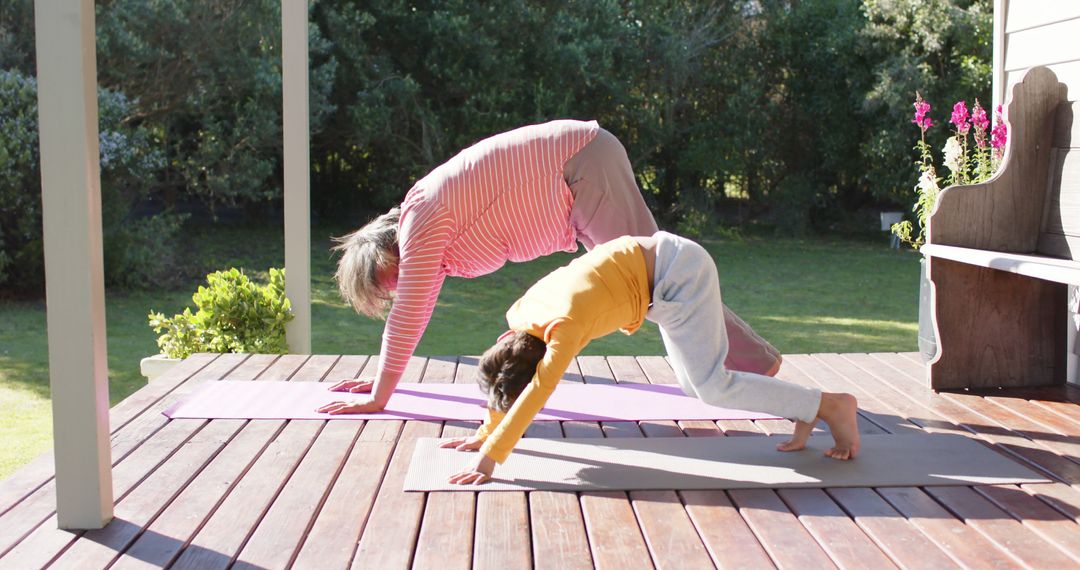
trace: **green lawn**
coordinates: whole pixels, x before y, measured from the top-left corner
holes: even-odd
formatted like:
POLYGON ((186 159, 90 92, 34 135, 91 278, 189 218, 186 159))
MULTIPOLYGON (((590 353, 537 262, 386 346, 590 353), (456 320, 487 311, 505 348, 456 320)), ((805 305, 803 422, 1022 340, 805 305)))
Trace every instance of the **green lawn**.
MULTIPOLYGON (((907 250, 890 250, 884 237, 878 242, 825 239, 748 238, 741 240, 708 240, 704 242, 717 260, 725 302, 784 353, 906 351, 916 350, 918 257, 907 250)), ((51 435, 44 302, 0 302, 0 442, 0 479, 50 447, 51 435)), ((562 253, 524 264, 510 264, 492 275, 473 280, 448 278, 430 325, 418 349, 418 355, 480 354, 505 328, 504 311, 532 282, 574 257, 562 253)), ((171 315, 191 304, 190 296, 199 281, 195 279, 184 290, 107 293, 106 304, 111 401, 116 403, 145 383, 137 368, 141 357, 157 352, 153 333, 145 324, 150 309, 171 315)), ((313 351, 325 354, 372 354, 378 351, 382 323, 357 316, 339 301, 332 277, 334 262, 328 251, 328 237, 340 231, 313 231, 313 351)), ((225 228, 191 228, 178 256, 205 272, 232 266, 241 267, 257 278, 264 279, 267 267, 283 265, 283 243, 279 229, 225 228)), ((632 337, 613 335, 590 344, 584 353, 628 355, 664 353, 656 327, 649 322, 632 337)))

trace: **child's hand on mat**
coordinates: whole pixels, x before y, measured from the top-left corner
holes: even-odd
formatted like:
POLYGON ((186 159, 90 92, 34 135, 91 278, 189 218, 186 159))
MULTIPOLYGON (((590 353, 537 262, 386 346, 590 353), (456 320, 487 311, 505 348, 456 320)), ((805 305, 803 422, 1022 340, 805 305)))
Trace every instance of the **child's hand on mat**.
POLYGON ((495 461, 486 455, 481 454, 471 469, 464 470, 450 477, 448 481, 452 484, 467 485, 477 485, 482 484, 490 480, 492 474, 495 466, 495 461))
POLYGON ((459 451, 475 451, 481 448, 485 440, 474 436, 467 438, 456 438, 440 443, 439 448, 453 448, 459 451))
POLYGON ((374 398, 367 398, 347 402, 343 401, 339 401, 333 402, 317 409, 318 413, 328 413, 333 415, 344 414, 377 413, 383 411, 384 406, 377 403, 374 398))
POLYGON ((368 380, 343 380, 334 385, 329 388, 330 391, 339 392, 362 393, 369 393, 372 389, 374 381, 368 380))

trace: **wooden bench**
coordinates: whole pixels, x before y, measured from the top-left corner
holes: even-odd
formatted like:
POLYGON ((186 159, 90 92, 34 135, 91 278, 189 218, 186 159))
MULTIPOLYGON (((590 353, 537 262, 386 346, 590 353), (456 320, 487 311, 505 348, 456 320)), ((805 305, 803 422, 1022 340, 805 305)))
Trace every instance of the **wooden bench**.
POLYGON ((1069 285, 1080 285, 1080 126, 1072 120, 1080 105, 1066 100, 1067 89, 1048 68, 1032 68, 1014 88, 1007 113, 1010 130, 1003 166, 996 176, 981 184, 946 188, 939 196, 928 226, 928 243, 921 249, 929 266, 938 350, 929 367, 930 387, 934 390, 1064 384, 1068 354, 1067 299, 1069 285))

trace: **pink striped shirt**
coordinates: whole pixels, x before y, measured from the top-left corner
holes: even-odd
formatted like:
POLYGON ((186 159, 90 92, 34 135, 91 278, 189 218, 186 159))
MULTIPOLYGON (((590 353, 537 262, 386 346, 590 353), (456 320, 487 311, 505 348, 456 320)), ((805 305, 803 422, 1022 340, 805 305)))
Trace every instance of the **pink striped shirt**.
POLYGON ((577 251, 576 234, 569 221, 573 197, 563 178, 563 164, 597 135, 598 126, 595 121, 562 120, 524 127, 490 137, 466 149, 419 180, 407 194, 401 206, 399 233, 399 273, 395 299, 384 329, 379 366, 379 393, 394 389, 430 319, 445 276, 475 277, 493 272, 509 261, 522 262, 558 251, 577 251))

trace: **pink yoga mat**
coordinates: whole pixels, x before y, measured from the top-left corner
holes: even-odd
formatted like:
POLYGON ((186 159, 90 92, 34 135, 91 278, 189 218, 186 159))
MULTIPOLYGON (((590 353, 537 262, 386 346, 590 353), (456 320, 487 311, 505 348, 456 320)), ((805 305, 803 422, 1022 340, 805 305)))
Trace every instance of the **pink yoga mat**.
MULTIPOLYGON (((208 383, 162 413, 170 418, 219 419, 301 419, 484 420, 486 396, 473 384, 399 384, 385 411, 375 414, 328 415, 316 412, 319 407, 334 401, 348 400, 364 396, 328 391, 328 383, 256 381, 217 381, 208 383)), ((558 387, 536 420, 638 421, 647 420, 692 420, 775 419, 775 416, 709 406, 685 394, 676 385, 632 384, 605 385, 562 383, 558 387)))

